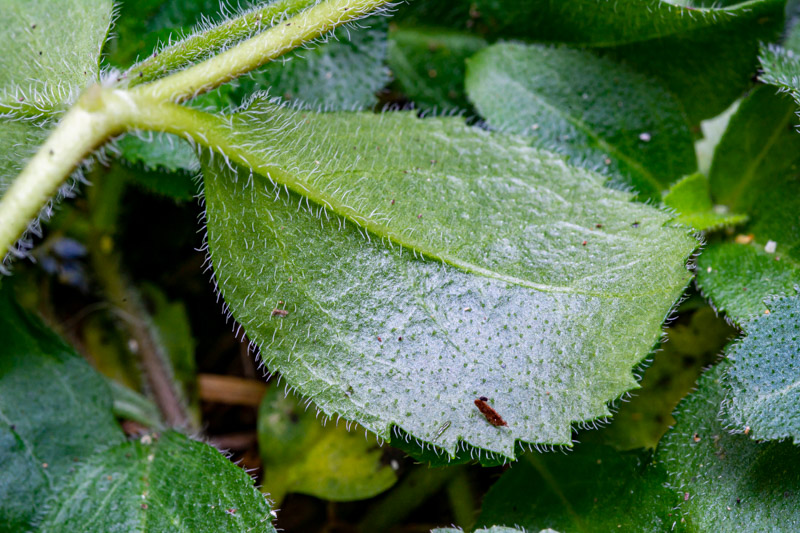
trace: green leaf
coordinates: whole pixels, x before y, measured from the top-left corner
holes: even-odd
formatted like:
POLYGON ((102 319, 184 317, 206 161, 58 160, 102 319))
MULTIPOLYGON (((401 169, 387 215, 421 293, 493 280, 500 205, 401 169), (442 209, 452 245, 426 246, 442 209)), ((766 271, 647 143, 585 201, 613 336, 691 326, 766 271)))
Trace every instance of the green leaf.
POLYGON ((474 7, 484 18, 494 34, 506 39, 513 37, 591 46, 643 73, 658 79, 678 97, 692 123, 717 115, 730 105, 750 84, 750 78, 755 72, 759 43, 776 41, 783 26, 785 0, 756 0, 720 9, 690 9, 659 0, 620 0, 613 2, 593 0, 576 0, 568 2, 554 2, 547 0, 520 2, 508 0, 477 0, 474 7))
POLYGON ((263 399, 259 409, 258 428, 259 446, 264 467, 264 476, 262 483, 275 502, 279 505, 286 493, 302 493, 333 501, 350 501, 370 498, 390 488, 398 480, 394 471, 384 460, 381 449, 374 437, 365 438, 362 429, 356 426, 350 431, 342 424, 330 423, 324 426, 318 420, 314 411, 300 405, 292 395, 285 394, 276 387, 271 387, 263 399))
POLYGON ((139 165, 147 169, 164 173, 180 172, 195 173, 200 169, 195 152, 185 140, 177 136, 164 133, 152 133, 147 139, 133 135, 126 135, 116 143, 118 148, 121 152, 122 158, 133 165, 139 165))
POLYGON ((708 181, 705 176, 700 173, 696 173, 685 177, 673 186, 664 197, 664 204, 678 212, 677 221, 699 231, 710 231, 724 227, 741 224, 747 221, 747 216, 743 215, 729 214, 727 206, 714 206, 711 200, 708 181))
POLYGON ((716 202, 724 204, 735 210, 748 213, 753 212, 763 195, 762 191, 772 186, 788 172, 797 173, 800 160, 800 137, 795 130, 800 123, 796 115, 797 107, 790 98, 776 93, 776 88, 768 86, 760 86, 744 99, 730 121, 727 129, 715 151, 709 176, 712 194, 716 202))
POLYGON ((614 61, 583 51, 534 45, 496 44, 479 53, 468 61, 467 92, 479 113, 496 129, 532 137, 534 145, 567 154, 573 163, 609 175, 619 185, 630 187, 639 192, 642 198, 660 198, 662 191, 682 176, 697 170, 692 136, 681 108, 671 95, 657 84, 614 61))
POLYGON ((23 167, 26 161, 34 154, 36 149, 46 138, 49 129, 29 122, 4 122, 0 119, 0 199, 23 167))
POLYGON ((680 510, 687 531, 739 532, 745 529, 752 531, 792 531, 800 528, 800 510, 796 500, 800 490, 800 449, 788 442, 778 443, 757 443, 742 434, 731 434, 719 415, 725 390, 719 381, 728 365, 724 362, 702 376, 697 391, 681 402, 675 414, 678 424, 664 437, 656 457, 670 473, 670 487, 682 496, 680 510))
POLYGON ((0 110, 14 109, 24 115, 38 111, 46 113, 59 104, 71 102, 83 88, 98 80, 100 52, 110 25, 113 2, 109 0, 5 0, 3 7, 3 20, 0 26, 0 41, 7 45, 0 57, 0 110))
POLYGON ((796 102, 800 103, 800 78, 797 77, 800 73, 800 58, 795 51, 776 45, 770 45, 761 49, 760 59, 763 72, 759 77, 762 82, 773 85, 790 94, 796 102))
POLYGON ((729 348, 726 355, 731 364, 723 379, 728 391, 724 407, 730 423, 738 430, 750 434, 752 438, 776 440, 791 439, 800 443, 800 423, 795 415, 800 405, 797 386, 800 381, 800 366, 794 361, 800 353, 800 298, 796 295, 767 302, 770 314, 763 314, 744 324, 746 337, 729 348))
POLYGON ((688 281, 684 263, 696 244, 683 230, 665 227, 669 217, 651 207, 630 202, 627 194, 601 187, 603 179, 515 139, 467 128, 460 119, 418 120, 408 113, 366 114, 291 113, 258 101, 244 113, 222 120, 203 117, 206 133, 229 146, 228 156, 253 167, 235 169, 219 156, 203 162, 210 250, 219 287, 234 316, 260 348, 265 363, 327 414, 340 414, 388 440, 393 425, 454 455, 461 441, 512 458, 516 441, 570 445, 572 422, 608 416, 607 402, 636 385, 630 369, 646 355, 660 334, 660 324, 688 281), (473 403, 484 395, 509 426, 492 427, 473 403))
POLYGON ((563 531, 670 531, 676 518, 669 516, 669 510, 678 502, 677 494, 662 487, 667 478, 663 469, 651 463, 650 453, 619 453, 609 447, 596 445, 581 445, 569 454, 527 454, 502 475, 485 496, 478 524, 501 524, 524 527, 532 532, 547 528, 563 531))
POLYGON ((741 241, 750 244, 712 243, 698 259, 698 285, 720 311, 726 311, 733 320, 740 322, 765 311, 764 299, 790 292, 800 274, 800 232, 796 223, 800 194, 800 138, 794 130, 798 122, 792 101, 775 93, 773 87, 760 87, 744 100, 730 121, 728 129, 716 149, 710 173, 710 183, 714 200, 750 217, 750 223, 742 232, 752 235, 741 241))
POLYGON ((735 336, 736 330, 729 325, 708 306, 704 306, 692 313, 687 321, 682 315, 666 329, 666 339, 655 353, 653 362, 644 372, 640 389, 632 393, 633 397, 621 404, 609 426, 600 431, 589 431, 581 433, 578 438, 582 442, 603 442, 622 450, 641 448, 655 449, 662 436, 675 423, 672 413, 680 400, 693 389, 702 370, 717 360, 726 343, 735 336))
POLYGON ((466 59, 486 46, 486 40, 467 33, 437 28, 399 28, 389 33, 388 63, 400 90, 421 109, 437 109, 438 111, 468 109, 470 105, 464 91, 464 80, 466 72, 466 59))
POLYGON ((10 285, 6 285, 0 293, 0 431, 0 521, 7 530, 28 530, 42 509, 45 499, 63 486, 69 473, 75 468, 75 461, 84 459, 99 449, 123 441, 123 434, 111 414, 111 395, 105 382, 69 347, 39 321, 21 311, 10 299, 10 285))
POLYGON ((40 527, 41 532, 88 532, 128 531, 155 532, 192 531, 238 532, 245 531, 274 532, 269 504, 253 485, 253 480, 242 470, 209 445, 191 440, 181 434, 171 431, 160 435, 146 435, 138 440, 118 445, 94 456, 79 466, 71 480, 49 504, 49 511, 40 527))
POLYGON ((798 281, 798 266, 785 258, 764 252, 762 246, 731 243, 718 243, 707 248, 698 259, 697 282, 705 295, 709 297, 717 310, 725 313, 735 322, 740 323, 763 313, 768 309, 765 301, 773 297, 790 293, 798 281))

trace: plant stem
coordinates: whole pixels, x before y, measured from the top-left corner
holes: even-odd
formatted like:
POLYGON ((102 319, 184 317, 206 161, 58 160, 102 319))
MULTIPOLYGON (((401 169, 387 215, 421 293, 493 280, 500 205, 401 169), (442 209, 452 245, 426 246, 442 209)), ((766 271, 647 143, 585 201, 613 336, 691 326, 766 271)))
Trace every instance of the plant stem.
POLYGON ((153 55, 130 68, 123 76, 128 88, 154 80, 209 55, 213 51, 235 42, 252 36, 263 31, 276 22, 281 22, 289 15, 293 15, 317 2, 319 0, 278 0, 258 9, 252 10, 224 23, 193 35, 153 55))
POLYGON ((75 106, 66 114, 47 140, 31 159, 0 200, 0 261, 10 251, 13 244, 25 231, 29 222, 37 217, 40 211, 57 192, 60 186, 85 157, 110 137, 122 131, 129 117, 130 109, 126 102, 112 110, 105 106, 104 90, 94 85, 83 95, 75 106))
POLYGON ((134 88, 132 92, 158 100, 181 102, 208 91, 257 68, 295 48, 324 34, 343 24, 355 20, 388 3, 388 0, 327 0, 263 32, 206 61, 152 83, 134 88))

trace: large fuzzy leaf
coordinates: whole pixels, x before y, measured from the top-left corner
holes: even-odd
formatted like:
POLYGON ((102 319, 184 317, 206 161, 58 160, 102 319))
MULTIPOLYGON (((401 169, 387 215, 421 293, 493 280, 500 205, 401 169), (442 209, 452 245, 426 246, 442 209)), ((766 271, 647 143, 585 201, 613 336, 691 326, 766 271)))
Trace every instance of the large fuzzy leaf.
POLYGON ((571 423, 609 415, 606 402, 635 386, 630 369, 646 355, 660 334, 660 325, 688 280, 683 264, 696 243, 681 230, 667 228, 668 216, 652 208, 629 202, 629 195, 603 188, 601 177, 567 165, 559 157, 527 147, 523 141, 470 129, 459 120, 420 120, 407 113, 372 115, 293 113, 257 101, 249 110, 223 121, 205 118, 206 134, 226 143, 228 156, 253 168, 232 168, 220 157, 205 161, 205 187, 210 250, 220 290, 250 338, 261 346, 264 361, 329 415, 339 414, 388 439, 392 425, 454 454, 460 441, 513 458, 515 441, 569 445, 571 423), (509 426, 492 427, 472 402, 484 395, 509 426))
POLYGON ((535 40, 592 46, 642 72, 659 80, 680 99, 692 123, 717 115, 730 105, 750 83, 750 78, 755 72, 759 43, 776 41, 783 26, 784 0, 757 0, 719 9, 695 9, 674 5, 661 0, 581 0, 566 2, 543 0, 520 2, 509 0, 477 0, 474 10, 481 14, 495 35, 502 38, 517 37, 535 40))
POLYGON ((765 312, 765 299, 789 292, 800 277, 800 222, 796 216, 800 205, 800 183, 797 178, 800 161, 800 136, 794 130, 798 123, 793 102, 785 96, 776 95, 773 87, 766 86, 756 90, 739 106, 715 152, 710 174, 711 189, 715 202, 726 204, 732 209, 749 216, 750 224, 741 230, 743 235, 750 235, 739 244, 713 242, 698 260, 698 284, 718 309, 723 310, 737 322, 765 312), (767 247, 771 240, 775 245, 773 252, 767 247))
POLYGON ((743 340, 734 344, 726 353, 732 364, 724 379, 728 392, 725 409, 728 419, 738 431, 752 433, 752 438, 777 440, 788 439, 800 442, 800 422, 796 415, 800 407, 800 365, 797 360, 800 356, 800 298, 796 295, 768 302, 769 314, 760 315, 744 325, 746 336, 743 340))
POLYGON ((641 382, 641 389, 633 392, 629 400, 621 403, 610 425, 601 431, 585 431, 578 436, 581 442, 603 442, 622 450, 644 448, 655 449, 663 435, 675 422, 672 413, 680 400, 694 389, 697 380, 703 369, 717 361, 724 347, 736 334, 736 330, 728 324, 709 307, 705 306, 693 311, 688 318, 679 310, 680 317, 666 329, 666 339, 655 353, 652 364, 645 369, 641 382))
POLYGON ((146 435, 137 441, 121 444, 96 455, 78 467, 72 479, 48 505, 49 511, 39 528, 41 532, 70 532, 77 531, 103 533, 111 531, 170 532, 186 531, 247 532, 273 533, 271 509, 265 498, 253 485, 253 480, 242 470, 211 446, 191 440, 178 433, 170 431, 160 435, 146 435))
POLYGON ((539 531, 547 528, 563 531, 669 531, 677 520, 669 515, 670 508, 678 502, 678 495, 662 487, 667 478, 663 469, 651 465, 651 454, 637 452, 621 454, 609 447, 597 445, 581 445, 571 454, 527 454, 507 471, 486 495, 478 525, 499 524, 509 526, 521 526, 530 531, 539 531))
POLYGON ((123 441, 123 433, 111 415, 111 395, 105 382, 69 347, 37 320, 23 313, 10 301, 10 286, 0 291, 0 420, 0 522, 7 531, 28 529, 42 509, 46 498, 63 486, 69 473, 75 468, 75 461, 84 459, 99 449, 123 441))
POLYGON ((77 91, 98 80, 100 51, 110 24, 113 2, 109 0, 8 0, 4 2, 0 23, 0 41, 7 45, 0 57, 0 106, 13 106, 28 110, 37 108, 46 110, 57 104, 77 95, 77 91))
POLYGON ((642 198, 660 198, 662 192, 682 176, 696 170, 696 160, 692 137, 683 112, 672 96, 659 85, 620 64, 586 51, 521 44, 497 44, 479 53, 468 62, 467 93, 478 111, 494 128, 531 137, 535 145, 569 155, 571 162, 610 175, 615 182, 638 191, 642 198))
POLYGON ((793 531, 800 528, 800 510, 796 499, 800 489, 800 449, 788 442, 778 443, 757 443, 744 434, 732 434, 720 419, 720 406, 725 393, 720 381, 728 363, 723 362, 700 379, 697 392, 686 398, 679 406, 675 414, 677 423, 663 439, 656 457, 669 472, 671 488, 681 495, 680 515, 683 526, 687 531, 739 532, 743 530, 763 532, 774 531, 793 531))

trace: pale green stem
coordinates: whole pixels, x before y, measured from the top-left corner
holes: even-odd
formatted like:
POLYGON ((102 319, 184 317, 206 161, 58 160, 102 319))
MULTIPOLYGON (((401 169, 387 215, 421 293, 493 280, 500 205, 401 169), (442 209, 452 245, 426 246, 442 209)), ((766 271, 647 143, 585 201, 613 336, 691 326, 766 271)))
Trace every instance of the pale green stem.
POLYGON ((112 136, 124 130, 125 123, 129 121, 131 112, 130 99, 118 95, 110 99, 98 85, 89 89, 72 109, 66 113, 56 128, 8 189, 0 201, 0 258, 5 257, 13 244, 24 232, 30 220, 36 218, 43 207, 57 192, 60 186, 86 156, 112 136))
MULTIPOLYGON (((68 111, 45 143, 33 157, 0 200, 0 258, 5 257, 15 242, 71 173, 90 153, 111 137, 126 130, 139 128, 170 131, 153 115, 160 112, 175 113, 174 109, 160 107, 159 101, 182 101, 214 88, 256 68, 305 43, 387 4, 390 0, 326 0, 294 17, 239 44, 225 52, 188 69, 131 90, 110 90, 95 86, 89 88, 74 107, 68 111)), ((191 135, 191 128, 180 132, 191 135)))
POLYGON ((293 15, 314 4, 317 0, 278 0, 263 7, 250 11, 219 25, 197 33, 151 56, 128 70, 124 76, 128 88, 154 80, 209 55, 210 53, 223 47, 259 33, 273 24, 273 19, 293 15))
POLYGON ((299 46, 329 32, 339 26, 362 17, 368 13, 388 3, 388 0, 327 0, 212 58, 194 66, 152 83, 135 87, 132 92, 158 100, 181 102, 208 91, 257 68, 299 46))

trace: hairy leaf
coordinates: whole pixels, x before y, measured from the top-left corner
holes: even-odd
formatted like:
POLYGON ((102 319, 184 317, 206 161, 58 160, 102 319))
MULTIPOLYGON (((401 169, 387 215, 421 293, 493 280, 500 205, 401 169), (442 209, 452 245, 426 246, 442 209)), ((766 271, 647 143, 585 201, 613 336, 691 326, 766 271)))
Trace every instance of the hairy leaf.
POLYGON ((123 441, 123 434, 111 414, 111 395, 105 382, 84 360, 39 321, 21 311, 10 299, 11 286, 6 286, 0 293, 0 433, 0 516, 0 523, 8 530, 28 530, 41 510, 45 499, 64 485, 66 478, 75 467, 75 461, 84 459, 99 449, 123 441))
POLYGON ((242 470, 209 445, 191 440, 178 433, 170 431, 163 434, 146 435, 137 441, 120 444, 94 456, 79 466, 71 480, 49 504, 49 511, 40 527, 41 532, 69 532, 78 531, 103 533, 113 531, 170 532, 176 531, 255 532, 274 532, 269 504, 253 485, 253 480, 242 470))
POLYGON ((356 426, 350 431, 340 424, 321 425, 314 412, 299 404, 293 396, 287 394, 273 386, 264 397, 259 408, 258 430, 259 442, 264 468, 264 476, 262 483, 270 493, 275 502, 279 504, 287 492, 302 493, 333 501, 350 501, 370 498, 384 491, 393 485, 397 478, 393 469, 382 461, 382 451, 373 436, 365 440, 362 428, 356 426))
POLYGON ((454 455, 460 441, 513 458, 515 441, 569 445, 571 422, 608 416, 607 402, 635 385, 630 369, 648 353, 660 333, 660 324, 688 280, 683 264, 696 243, 681 230, 666 228, 668 216, 649 207, 629 202, 629 195, 603 188, 601 177, 566 165, 561 158, 527 147, 523 141, 467 128, 459 119, 419 120, 406 113, 371 115, 292 113, 258 102, 247 111, 223 121, 205 118, 206 134, 229 144, 229 155, 253 168, 232 168, 220 156, 204 163, 210 253, 221 292, 249 337, 261 346, 264 361, 329 415, 337 413, 388 439, 393 425, 454 455), (509 425, 491 426, 473 403, 483 395, 509 425))
POLYGON ((778 443, 757 443, 742 434, 731 434, 720 420, 720 408, 725 392, 720 380, 728 364, 723 362, 700 379, 697 391, 680 403, 675 415, 677 423, 664 438, 656 457, 670 473, 669 483, 672 489, 680 495, 680 512, 686 531, 740 532, 744 529, 750 531, 790 531, 800 529, 800 509, 796 503, 800 491, 800 449, 788 442, 778 443))
POLYGON ((800 407, 800 365, 796 359, 800 358, 800 298, 795 295, 767 302, 770 314, 763 314, 744 324, 746 337, 727 350, 727 357, 731 364, 723 379, 728 391, 725 405, 725 411, 729 420, 737 430, 751 434, 753 438, 774 440, 791 439, 800 443, 800 423, 795 415, 800 407))
POLYGON ((494 34, 504 38, 517 37, 543 41, 592 46, 642 72, 659 80, 679 98, 692 123, 717 115, 730 105, 748 86, 755 71, 759 43, 775 41, 783 28, 784 0, 757 0, 719 9, 690 9, 659 0, 618 0, 613 2, 593 0, 558 2, 543 0, 520 2, 509 0, 477 0, 475 7, 492 29, 494 34))
POLYGON ((698 260, 698 284, 719 310, 725 310, 734 321, 742 321, 766 311, 763 301, 770 297, 787 293, 797 281, 800 270, 800 224, 797 218, 800 194, 800 136, 794 130, 798 123, 791 100, 775 94, 775 88, 762 86, 744 100, 730 121, 728 129, 716 149, 710 173, 710 183, 714 200, 748 216, 751 221, 743 230, 738 244, 713 242, 698 260))
POLYGON ((532 137, 534 145, 568 155, 573 163, 611 176, 615 183, 638 190, 642 198, 660 198, 662 191, 682 176, 696 170, 696 160, 692 137, 685 117, 679 105, 669 93, 657 84, 613 61, 585 51, 520 44, 497 44, 479 53, 468 62, 467 93, 481 115, 496 129, 532 137))
POLYGON ((766 253, 761 245, 729 243, 716 243, 705 249, 698 259, 697 280, 705 295, 709 297, 717 310, 726 313, 728 317, 739 323, 761 314, 768 309, 765 302, 772 297, 789 294, 798 282, 798 266, 784 257, 766 253))
POLYGON ((668 514, 678 500, 677 494, 662 487, 667 478, 663 469, 651 464, 650 454, 638 452, 621 454, 609 447, 596 445, 579 445, 571 454, 527 454, 502 475, 486 495, 478 524, 500 524, 523 527, 532 532, 547 528, 563 531, 670 531, 676 519, 668 514))
POLYGON ((399 28, 390 33, 388 56, 388 62, 400 90, 419 107, 424 109, 451 110, 461 110, 470 108, 464 90, 464 80, 466 72, 466 59, 486 46, 486 41, 479 37, 462 32, 436 28, 399 28))
POLYGON ((763 72, 760 76, 761 81, 773 85, 790 94, 796 102, 800 103, 800 58, 794 50, 784 48, 777 45, 769 45, 761 50, 760 59, 763 72))
POLYGON ((47 129, 38 125, 27 122, 4 122, 0 119, 0 199, 2 197, 29 158, 34 154, 37 147, 46 139, 47 129))
POLYGON ((700 231, 709 231, 728 226, 738 225, 747 221, 747 216, 731 214, 727 206, 714 206, 711 199, 708 181, 705 176, 700 173, 696 173, 685 177, 673 186, 664 197, 664 204, 679 213, 677 220, 687 226, 700 231))
POLYGON ((632 398, 621 404, 619 411, 615 413, 610 425, 601 431, 584 431, 577 438, 582 442, 603 442, 622 450, 645 448, 655 449, 662 436, 675 423, 672 413, 680 400, 693 389, 702 370, 717 360, 726 343, 735 336, 736 330, 729 325, 708 306, 704 306, 691 313, 687 320, 682 315, 666 329, 666 339, 655 353, 653 362, 644 372, 640 389, 632 393, 632 398))
POLYGON ((0 110, 15 108, 24 115, 38 111, 47 113, 53 106, 72 100, 80 90, 98 79, 100 52, 110 24, 113 2, 109 0, 8 0, 4 2, 0 23, 0 41, 7 45, 0 57, 0 110))

